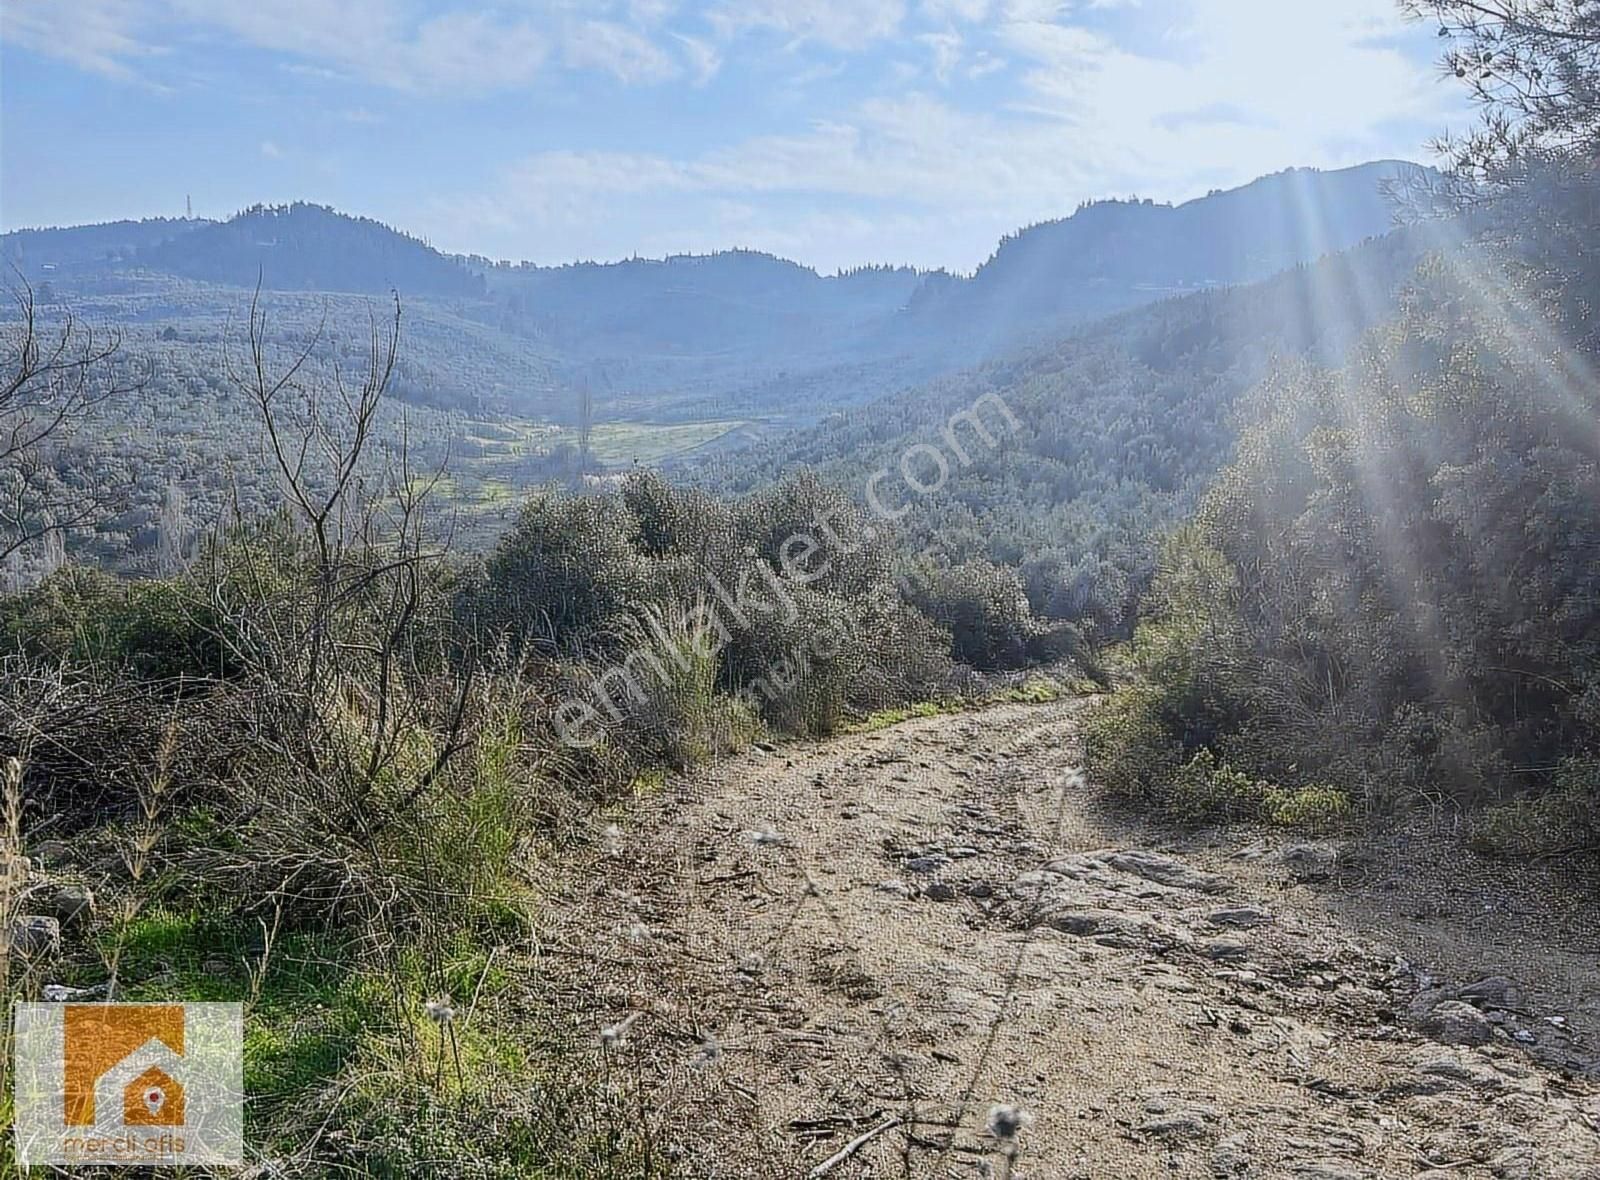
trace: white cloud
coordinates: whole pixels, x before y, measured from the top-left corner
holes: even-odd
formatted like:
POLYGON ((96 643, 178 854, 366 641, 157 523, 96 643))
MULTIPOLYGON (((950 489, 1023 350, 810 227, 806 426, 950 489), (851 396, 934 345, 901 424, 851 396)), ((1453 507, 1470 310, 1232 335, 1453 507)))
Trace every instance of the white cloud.
POLYGON ((1059 125, 1043 120, 1005 121, 967 113, 925 95, 863 103, 850 121, 823 121, 798 134, 761 136, 689 159, 643 154, 540 152, 509 171, 493 191, 461 200, 435 202, 426 218, 445 227, 434 235, 465 243, 485 240, 559 242, 563 259, 584 242, 606 257, 599 226, 650 225, 651 233, 630 249, 660 252, 742 244, 771 249, 829 269, 866 260, 927 260, 929 241, 936 241, 950 263, 971 267, 987 255, 998 235, 1024 223, 1057 214, 1104 173, 1105 162, 1075 151, 1059 125), (729 231, 725 211, 734 206, 760 210, 767 223, 745 222, 719 239, 707 230, 729 231), (875 238, 865 226, 897 227, 900 235, 875 238))
POLYGON ((70 5, 50 0, 11 0, 0 16, 0 37, 33 52, 63 60, 83 70, 122 80, 131 80, 136 76, 128 61, 160 52, 157 47, 143 43, 133 32, 142 14, 140 5, 112 0, 81 0, 70 5))
POLYGON ((1000 12, 1001 19, 1006 23, 1025 22, 1053 22, 1069 5, 1063 0, 1003 0, 1000 12))
POLYGON ((712 43, 702 38, 674 33, 672 37, 679 42, 689 66, 694 84, 701 87, 709 82, 720 70, 722 63, 722 56, 712 43))
POLYGON ((676 0, 629 0, 628 9, 631 22, 636 25, 646 27, 654 27, 663 23, 677 11, 678 7, 676 0))
POLYGON ((969 23, 979 22, 987 16, 991 6, 990 0, 922 0, 918 8, 925 18, 934 23, 961 21, 969 23))
MULTIPOLYGON (((8 0, 1 35, 7 41, 103 75, 128 80, 138 77, 138 63, 163 51, 162 41, 227 38, 244 45, 288 55, 293 68, 320 76, 354 79, 410 93, 477 95, 518 88, 534 80, 554 52, 570 68, 600 70, 631 84, 660 82, 683 73, 677 59, 655 39, 677 6, 669 0, 569 4, 568 0, 541 0, 522 14, 467 4, 419 16, 410 0, 73 0, 8 0), (613 9, 627 20, 601 19, 613 9)), ((716 72, 711 54, 686 55, 697 78, 716 72)))
POLYGON ((592 20, 576 26, 565 38, 564 59, 568 66, 603 70, 628 83, 659 82, 676 76, 680 71, 677 63, 649 39, 617 22, 592 20))
POLYGON ((1222 167, 1240 181, 1290 162, 1329 165, 1355 162, 1391 145, 1394 123, 1443 120, 1456 97, 1394 43, 1405 26, 1390 0, 1345 0, 1339 5, 1286 6, 1276 0, 1187 0, 1183 19, 1169 31, 1174 54, 1157 58, 1128 52, 1103 34, 1052 22, 1009 22, 999 33, 1008 51, 1026 62, 1024 107, 1073 125, 1085 140, 1126 145, 1127 164, 1166 191, 1181 186, 1185 178, 1222 167), (1196 122, 1210 122, 1204 138, 1184 130, 1196 122), (1216 112, 1241 112, 1242 118, 1217 120, 1216 112))
MULTIPOLYGON (((604 225, 639 226, 638 250, 700 249, 742 240, 826 267, 895 256, 968 268, 985 258, 998 235, 1033 221, 1064 215, 1085 198, 1133 194, 1178 200, 1298 163, 1335 167, 1386 154, 1412 154, 1453 97, 1431 85, 1427 68, 1392 40, 1402 27, 1388 0, 1350 0, 1338 6, 1287 9, 1274 0, 1185 0, 1179 19, 1131 9, 1117 19, 1151 21, 1125 42, 1099 20, 1093 29, 1059 19, 1004 19, 1058 8, 1013 0, 992 29, 921 34, 938 75, 993 73, 1009 60, 1018 66, 1008 102, 981 110, 912 89, 865 101, 801 127, 677 154, 552 152, 534 155, 470 202, 441 202, 431 210, 463 242, 488 229, 506 241, 584 243, 605 256, 604 225), (1419 128, 1412 140, 1398 139, 1397 124, 1419 128), (1155 45, 1161 53, 1132 51, 1128 45, 1155 45), (967 49, 982 36, 995 49, 967 49), (874 236, 862 226, 897 227, 874 236)), ((899 60, 890 57, 879 69, 883 79, 899 60)))
POLYGON ((1006 60, 995 55, 986 50, 980 50, 974 57, 972 65, 967 68, 967 76, 971 79, 976 80, 1004 70, 1008 64, 1006 60))
POLYGON ((928 48, 932 57, 932 67, 936 78, 942 84, 948 83, 953 72, 961 61, 963 45, 961 36, 953 32, 919 34, 917 40, 928 48))
POLYGON ((710 24, 725 40, 750 30, 773 30, 798 42, 812 41, 836 50, 859 51, 898 32, 906 14, 905 0, 726 0, 707 13, 710 24))
POLYGON ((436 93, 483 93, 525 83, 537 74, 547 54, 547 38, 530 20, 505 20, 477 10, 455 9, 415 21, 398 0, 145 0, 135 3, 138 20, 128 22, 130 37, 136 23, 141 37, 149 38, 178 30, 191 37, 224 35, 247 45, 290 55, 306 66, 400 90, 436 93))
POLYGON ((3 0, 6 40, 115 78, 137 77, 184 50, 241 44, 279 53, 278 68, 427 95, 484 94, 524 87, 549 68, 600 72, 628 83, 726 86, 730 116, 723 125, 674 128, 673 147, 601 152, 546 137, 566 149, 536 152, 470 193, 423 203, 416 225, 463 248, 526 251, 529 246, 616 257, 619 233, 638 250, 700 248, 742 240, 827 265, 895 256, 968 267, 981 260, 1001 232, 1070 210, 1083 198, 1133 192, 1178 199, 1293 164, 1339 165, 1383 154, 1406 154, 1461 107, 1452 88, 1437 86, 1416 45, 1399 46, 1400 19, 1390 0, 1288 5, 1281 0, 1175 0, 1145 6, 1118 0, 497 0, 439 0, 423 15, 416 0, 3 0))
POLYGON ((284 152, 273 140, 263 140, 259 146, 260 155, 264 158, 271 160, 277 160, 283 158, 284 152))

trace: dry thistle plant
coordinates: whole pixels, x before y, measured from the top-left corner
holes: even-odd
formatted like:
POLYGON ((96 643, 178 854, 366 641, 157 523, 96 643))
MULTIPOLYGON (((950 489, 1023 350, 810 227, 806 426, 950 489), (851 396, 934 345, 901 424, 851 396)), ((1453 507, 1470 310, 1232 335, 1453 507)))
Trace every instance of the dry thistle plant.
POLYGON ((442 1084, 446 1043, 453 1058, 459 1093, 465 1094, 464 1074, 456 1028, 456 1009, 447 996, 427 1000, 422 1007, 428 1020, 438 1026, 439 1036, 438 1052, 433 1083, 437 1091, 442 1084))
POLYGON ((262 948, 254 962, 245 962, 249 988, 245 1009, 247 1016, 259 1001, 270 965, 275 942, 282 918, 283 910, 281 899, 275 899, 273 920, 270 926, 261 918, 256 919, 262 931, 262 948))
POLYGON ((1010 1180, 1020 1151, 1019 1135, 1032 1122, 1032 1116, 1019 1106, 1007 1104, 997 1104, 990 1109, 986 1124, 989 1134, 997 1140, 1002 1154, 996 1180, 1010 1180))
POLYGON ((123 951, 133 923, 143 909, 146 880, 150 872, 152 855, 161 838, 164 801, 172 784, 172 766, 178 739, 177 723, 174 715, 164 730, 151 771, 142 781, 139 790, 139 819, 124 839, 120 851, 129 879, 129 887, 116 909, 115 932, 111 950, 105 961, 108 974, 106 999, 115 1000, 123 951))
MULTIPOLYGON (((23 853, 21 829, 23 762, 13 755, 6 759, 3 770, 3 784, 0 788, 0 849, 0 1001, 6 1005, 7 1014, 21 990, 21 981, 13 978, 12 966, 13 930, 19 915, 23 893, 27 883, 29 864, 23 853)), ((8 1014, 0 1023, 4 1031, 0 1038, 0 1094, 9 1083, 11 1055, 11 1025, 8 1014)), ((29 968, 24 966, 24 979, 29 968)))

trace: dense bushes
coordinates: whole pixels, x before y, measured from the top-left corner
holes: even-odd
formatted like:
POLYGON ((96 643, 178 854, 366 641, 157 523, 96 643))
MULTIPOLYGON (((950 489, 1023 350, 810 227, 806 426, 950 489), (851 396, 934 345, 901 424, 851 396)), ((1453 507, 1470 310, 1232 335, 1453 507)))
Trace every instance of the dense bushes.
POLYGON ((977 667, 1017 668, 1027 661, 1028 643, 1036 627, 1022 583, 1016 572, 977 560, 930 572, 914 582, 910 598, 925 615, 952 633, 956 658, 977 667))
POLYGON ((146 680, 229 675, 236 666, 229 653, 230 642, 222 630, 223 623, 213 605, 184 592, 181 582, 167 580, 131 582, 91 569, 69 566, 31 590, 14 596, 0 596, 0 644, 40 658, 76 665, 117 665, 146 680))
POLYGON ((892 551, 886 538, 869 536, 860 510, 836 491, 803 476, 736 502, 718 502, 694 490, 673 488, 655 475, 638 474, 613 493, 579 498, 550 494, 534 497, 488 561, 482 582, 461 602, 464 616, 483 635, 538 636, 540 650, 574 661, 575 716, 585 719, 584 738, 628 743, 630 733, 679 760, 692 750, 717 748, 721 741, 701 727, 729 736, 749 727, 739 716, 759 717, 777 730, 800 734, 830 732, 852 709, 882 708, 941 688, 949 670, 949 638, 904 604, 891 576, 892 551))
MULTIPOLYGON (((1587 317, 1594 275, 1548 268, 1550 255, 1526 228, 1515 250, 1465 246, 1423 267, 1396 323, 1371 334, 1345 371, 1284 366, 1254 396, 1235 462, 1220 475, 1191 526, 1173 542, 1134 645, 1142 678, 1099 724, 1090 748, 1106 781, 1127 793, 1205 801, 1204 811, 1233 812, 1242 785, 1228 774, 1305 787, 1332 782, 1378 811, 1422 799, 1483 810, 1475 823, 1481 844, 1519 850, 1600 847, 1600 813, 1593 769, 1600 736, 1600 452, 1593 440, 1600 395, 1591 377, 1596 352, 1587 317)), ((1570 235, 1572 218, 1591 210, 1587 201, 1547 219, 1570 235)))
POLYGON ((1192 529, 1180 531, 1166 544, 1148 602, 1149 619, 1137 630, 1131 652, 1136 678, 1100 705, 1085 727, 1086 758, 1096 780, 1116 795, 1187 823, 1243 819, 1312 825, 1330 822, 1350 811, 1349 797, 1294 765, 1281 767, 1282 779, 1265 777, 1264 738, 1272 729, 1274 713, 1236 619, 1237 579, 1222 557, 1192 529))
POLYGON ((1515 285, 1514 262, 1469 253, 1424 272, 1400 322, 1370 340, 1357 366, 1344 375, 1290 374, 1263 392, 1265 413, 1203 509, 1204 531, 1241 577, 1239 620, 1282 700, 1280 726, 1300 756, 1333 762, 1377 793, 1425 788, 1467 803, 1492 802, 1550 781, 1549 767, 1594 748, 1600 640, 1600 507, 1600 455, 1591 442, 1598 403, 1593 382, 1573 381, 1574 366, 1588 363, 1568 342, 1582 338, 1568 309, 1575 292, 1531 274, 1515 285))

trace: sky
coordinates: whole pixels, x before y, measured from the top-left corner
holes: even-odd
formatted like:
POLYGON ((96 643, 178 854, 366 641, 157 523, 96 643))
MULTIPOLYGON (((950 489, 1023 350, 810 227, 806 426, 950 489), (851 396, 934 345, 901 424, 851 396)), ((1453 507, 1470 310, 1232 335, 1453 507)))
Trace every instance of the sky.
POLYGON ((511 0, 489 5, 427 0, 0 0, 0 229, 161 215, 225 217, 253 203, 309 200, 387 221, 449 251, 547 263, 749 247, 795 259, 823 270, 882 262, 971 271, 1015 228, 1068 214, 1084 200, 1121 195, 1180 201, 1291 166, 1338 167, 1378 158, 1431 159, 1428 141, 1471 120, 1460 88, 1439 75, 1436 31, 1404 22, 1393 0, 511 0))

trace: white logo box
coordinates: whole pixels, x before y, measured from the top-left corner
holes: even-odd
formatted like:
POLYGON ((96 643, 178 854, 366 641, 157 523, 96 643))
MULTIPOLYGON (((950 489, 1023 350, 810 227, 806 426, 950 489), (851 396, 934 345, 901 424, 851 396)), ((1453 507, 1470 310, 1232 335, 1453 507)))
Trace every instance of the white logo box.
POLYGON ((136 1004, 23 1003, 16 1005, 14 1027, 14 1121, 17 1163, 24 1165, 237 1165, 243 1162, 243 1011, 238 1003, 136 1004))

